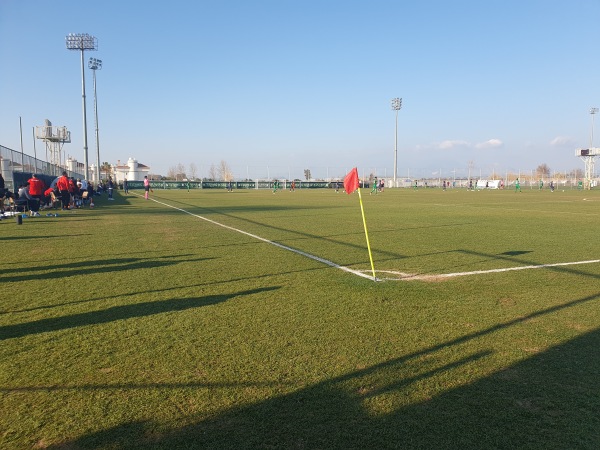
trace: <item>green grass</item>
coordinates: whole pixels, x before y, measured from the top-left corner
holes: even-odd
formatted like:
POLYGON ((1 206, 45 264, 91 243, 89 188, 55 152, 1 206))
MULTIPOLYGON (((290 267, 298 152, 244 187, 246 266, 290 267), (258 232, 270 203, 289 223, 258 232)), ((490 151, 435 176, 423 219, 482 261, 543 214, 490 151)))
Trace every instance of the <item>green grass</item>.
MULTIPOLYGON (((323 449, 327 448, 594 449, 600 447, 600 264, 571 265, 440 279, 372 281, 140 197, 117 195, 115 201, 98 200, 96 209, 67 212, 57 217, 26 218, 20 227, 12 219, 0 222, 0 448, 106 449, 139 448, 323 449)), ((428 275, 599 259, 600 192, 418 190, 405 189, 371 196, 364 189, 363 200, 375 267, 380 278, 401 278, 388 272, 428 275)), ((191 213, 353 269, 371 271, 358 197, 321 189, 273 194, 269 191, 156 191, 156 199, 191 213)))

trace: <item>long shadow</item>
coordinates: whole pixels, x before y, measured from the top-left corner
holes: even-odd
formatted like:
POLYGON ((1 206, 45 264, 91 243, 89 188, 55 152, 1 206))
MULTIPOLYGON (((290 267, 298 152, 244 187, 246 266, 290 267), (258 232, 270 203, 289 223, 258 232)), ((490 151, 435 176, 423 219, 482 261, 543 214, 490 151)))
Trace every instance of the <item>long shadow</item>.
MULTIPOLYGON (((184 262, 196 262, 211 259, 213 258, 198 258, 181 260, 179 259, 168 260, 163 257, 161 258, 147 258, 143 259, 137 258, 127 258, 108 260, 94 264, 90 262, 78 266, 75 262, 72 269, 66 269, 54 267, 48 271, 48 268, 41 268, 29 269, 32 271, 38 272, 44 269, 44 273, 16 274, 9 274, 8 271, 3 271, 0 281, 5 282, 17 282, 35 280, 57 279, 75 276, 85 276, 92 267, 95 273, 109 273, 127 270, 145 269, 170 266, 184 262)), ((19 273, 23 271, 18 269, 11 271, 19 273)))
MULTIPOLYGON (((169 202, 176 203, 184 205, 192 210, 208 211, 214 214, 235 219, 252 225, 256 225, 264 228, 279 231, 283 231, 290 234, 299 236, 295 239, 291 238, 287 238, 283 240, 273 240, 273 242, 280 243, 296 250, 303 250, 299 248, 295 248, 283 243, 283 241, 287 242, 292 240, 307 239, 312 239, 319 240, 357 249, 364 250, 364 246, 342 241, 325 236, 316 234, 291 230, 290 229, 260 222, 246 218, 240 217, 230 213, 224 212, 224 209, 213 209, 190 204, 178 200, 168 199, 169 202)), ((385 250, 378 249, 377 252, 384 255, 398 259, 404 258, 407 256, 385 250)), ((236 210, 243 211, 253 211, 251 207, 246 208, 236 208, 236 210)), ((293 208, 281 207, 277 206, 281 209, 295 209, 293 208)), ((262 207, 256 210, 263 211, 262 207)), ((358 233, 349 233, 352 234, 360 234, 358 233)))
POLYGON ((97 297, 83 300, 76 300, 28 308, 16 309, 12 309, 0 311, 0 315, 5 314, 9 314, 20 313, 59 308, 72 305, 98 302, 118 298, 151 294, 161 292, 177 291, 182 289, 195 288, 205 286, 216 286, 222 284, 230 284, 250 280, 255 281, 264 278, 270 278, 274 276, 290 275, 296 273, 304 273, 310 271, 321 271, 322 267, 317 267, 310 269, 302 269, 279 272, 271 272, 267 274, 235 278, 228 278, 221 281, 215 281, 213 280, 201 283, 182 285, 159 289, 145 290, 147 291, 137 290, 136 292, 115 294, 110 296, 97 297))
POLYGON ((441 348, 458 344, 541 315, 551 313, 600 298, 600 294, 534 313, 527 317, 518 319, 398 358, 319 383, 304 389, 246 407, 233 408, 216 417, 186 417, 187 425, 161 433, 154 432, 162 425, 151 420, 129 422, 50 447, 54 449, 83 448, 133 448, 175 449, 194 448, 244 449, 268 448, 279 449, 516 449, 595 449, 600 447, 600 356, 597 351, 600 344, 600 329, 594 330, 486 377, 447 391, 419 403, 389 408, 387 413, 375 414, 369 411, 369 403, 372 399, 394 393, 398 399, 407 388, 413 395, 420 383, 433 376, 477 362, 491 353, 484 350, 455 361, 445 362, 406 378, 403 367, 410 359, 429 354, 441 348), (371 389, 362 389, 375 383, 382 383, 371 389))
POLYGON ((87 236, 91 236, 91 234, 70 234, 68 235, 60 235, 28 236, 10 236, 12 237, 4 236, 0 237, 0 241, 24 240, 43 239, 43 240, 48 239, 70 239, 74 237, 87 236))
POLYGON ((174 311, 180 311, 220 303, 236 297, 245 296, 278 289, 278 286, 248 290, 226 295, 217 295, 194 298, 172 299, 153 302, 145 302, 108 308, 104 310, 87 312, 63 317, 43 319, 31 322, 0 327, 0 340, 16 338, 36 334, 105 323, 137 317, 142 317, 174 311))

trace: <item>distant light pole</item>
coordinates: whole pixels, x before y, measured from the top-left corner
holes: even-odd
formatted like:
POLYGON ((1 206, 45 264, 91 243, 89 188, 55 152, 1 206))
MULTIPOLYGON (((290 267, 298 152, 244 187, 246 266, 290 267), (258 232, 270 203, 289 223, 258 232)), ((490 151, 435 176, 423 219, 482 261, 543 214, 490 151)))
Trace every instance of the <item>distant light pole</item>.
POLYGON ((100 164, 99 139, 98 118, 97 103, 96 80, 96 70, 100 70, 102 67, 102 60, 94 58, 90 58, 88 62, 88 68, 93 71, 93 78, 94 100, 95 124, 96 155, 96 166, 95 181, 98 185, 100 178, 99 172, 100 164))
POLYGON ((591 131, 590 144, 590 149, 593 148, 593 144, 594 124, 594 118, 595 114, 599 111, 599 108, 595 107, 591 107, 593 108, 590 108, 590 112, 592 119, 591 131))
POLYGON ((83 122, 83 142, 85 179, 89 179, 88 155, 87 134, 86 103, 85 86, 84 57, 84 50, 97 50, 98 46, 97 42, 97 38, 88 34, 74 34, 70 33, 65 37, 67 50, 79 50, 81 53, 81 67, 82 89, 82 100, 83 122))
POLYGON ((395 113, 395 140, 394 161, 393 184, 394 187, 397 187, 397 146, 398 124, 398 112, 402 106, 402 98, 393 98, 391 102, 391 106, 395 113))

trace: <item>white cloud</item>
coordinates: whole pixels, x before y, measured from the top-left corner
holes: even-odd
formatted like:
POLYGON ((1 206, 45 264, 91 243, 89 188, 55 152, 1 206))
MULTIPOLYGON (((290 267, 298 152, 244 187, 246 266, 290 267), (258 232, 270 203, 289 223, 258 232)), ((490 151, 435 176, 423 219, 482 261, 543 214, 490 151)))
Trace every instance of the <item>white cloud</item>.
POLYGON ((491 139, 486 141, 479 143, 475 145, 475 148, 480 149, 485 149, 498 148, 503 146, 503 142, 501 140, 497 139, 491 139))
POLYGON ((550 141, 550 145, 552 146, 559 147, 573 147, 575 146, 575 142, 570 137, 564 136, 558 136, 556 137, 550 141))
POLYGON ((437 146, 441 149, 451 149, 457 147, 467 147, 471 145, 468 142, 460 140, 446 140, 442 142, 437 146))

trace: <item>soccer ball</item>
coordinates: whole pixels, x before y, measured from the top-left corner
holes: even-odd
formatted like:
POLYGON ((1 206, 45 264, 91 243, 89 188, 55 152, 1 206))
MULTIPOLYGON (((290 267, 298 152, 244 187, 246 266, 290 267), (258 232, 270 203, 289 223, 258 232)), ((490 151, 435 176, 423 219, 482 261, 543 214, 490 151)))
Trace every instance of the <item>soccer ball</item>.
POLYGON ((94 208, 94 203, 90 203, 90 208, 94 208))

